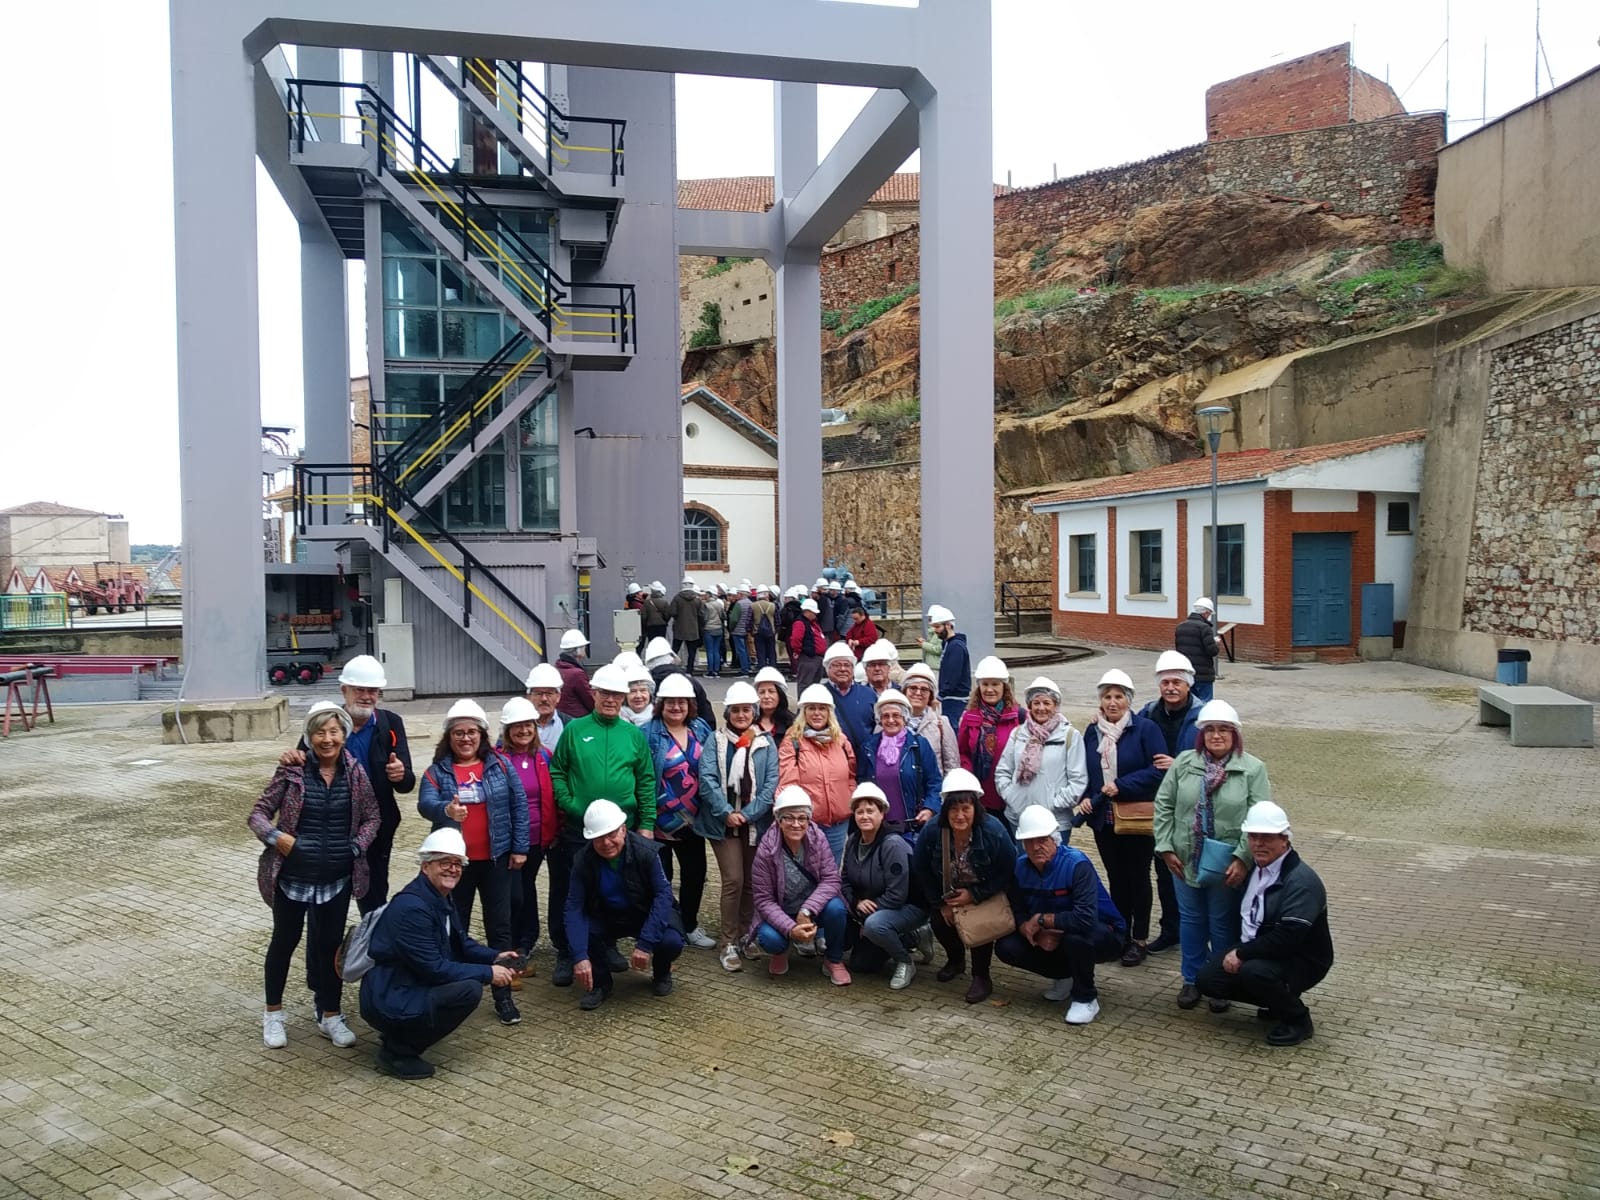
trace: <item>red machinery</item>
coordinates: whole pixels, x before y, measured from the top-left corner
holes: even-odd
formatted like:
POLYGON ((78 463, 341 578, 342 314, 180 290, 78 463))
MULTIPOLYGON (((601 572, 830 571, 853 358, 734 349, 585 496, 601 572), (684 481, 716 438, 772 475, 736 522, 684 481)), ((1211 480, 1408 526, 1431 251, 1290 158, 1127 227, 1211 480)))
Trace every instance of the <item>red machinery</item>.
MULTIPOLYGON (((102 564, 96 563, 94 580, 70 579, 61 586, 71 601, 76 603, 86 615, 93 615, 102 608, 108 613, 141 610, 146 602, 144 584, 128 574, 113 574, 110 570, 102 571, 102 564)), ((103 564, 109 568, 117 568, 121 564, 103 564)))

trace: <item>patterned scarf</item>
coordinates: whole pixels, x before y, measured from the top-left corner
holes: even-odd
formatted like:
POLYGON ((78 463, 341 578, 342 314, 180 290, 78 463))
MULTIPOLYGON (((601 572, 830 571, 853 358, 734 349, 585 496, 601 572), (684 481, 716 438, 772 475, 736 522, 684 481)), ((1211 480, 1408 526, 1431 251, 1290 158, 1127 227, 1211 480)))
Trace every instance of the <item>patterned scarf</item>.
POLYGON ((1227 763, 1242 749, 1238 732, 1234 731, 1234 745, 1220 758, 1212 756, 1204 744, 1203 732, 1200 737, 1199 751, 1204 767, 1203 793, 1196 807, 1192 831, 1192 864, 1198 869, 1205 840, 1214 836, 1214 795, 1226 776, 1227 763))
POLYGON ((813 741, 822 746, 828 745, 831 741, 833 736, 831 730, 826 727, 819 730, 806 727, 801 735, 806 739, 813 741))
POLYGON ((1041 725, 1029 715, 1025 716, 1023 723, 1023 733, 1026 738, 1016 772, 1016 782, 1023 784, 1031 783, 1037 775, 1041 766, 1043 749, 1050 738, 1066 724, 1064 717, 1057 711, 1048 721, 1041 725))
POLYGON ((892 737, 886 734, 882 736, 878 751, 878 759, 886 768, 896 768, 907 741, 907 730, 902 730, 899 734, 892 737))
POLYGON ((1097 715, 1096 726, 1100 735, 1099 750, 1103 780, 1114 781, 1116 774, 1116 764, 1117 744, 1121 735, 1131 727, 1131 709, 1125 711, 1122 717, 1115 723, 1108 723, 1103 714, 1097 715))
POLYGON ((981 721, 974 753, 974 774, 982 781, 992 780, 997 756, 998 724, 1005 711, 999 706, 987 704, 980 699, 978 711, 981 721))
POLYGON ((730 781, 737 781, 736 785, 727 788, 727 794, 736 812, 740 811, 749 803, 753 789, 753 775, 750 762, 750 749, 759 732, 753 724, 737 737, 728 730, 719 735, 726 767, 725 778, 730 781))

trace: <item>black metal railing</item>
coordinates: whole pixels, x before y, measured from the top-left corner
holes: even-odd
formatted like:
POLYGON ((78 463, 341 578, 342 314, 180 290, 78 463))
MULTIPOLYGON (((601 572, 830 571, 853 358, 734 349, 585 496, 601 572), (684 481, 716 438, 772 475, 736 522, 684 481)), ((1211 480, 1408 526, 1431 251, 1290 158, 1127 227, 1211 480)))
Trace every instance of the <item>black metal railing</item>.
POLYGON ((1037 580, 1009 580, 998 583, 996 612, 1003 618, 1009 618, 1012 622, 1015 635, 1022 634, 1022 614, 1027 613, 1050 613, 1053 596, 1053 579, 1037 580))
POLYGON ((546 657, 546 623, 436 518, 383 470, 371 464, 311 464, 296 464, 294 471, 294 505, 297 534, 303 537, 310 526, 366 524, 380 531, 382 552, 387 556, 392 544, 418 544, 431 558, 460 584, 461 626, 471 627, 476 599, 478 609, 496 616, 542 659, 546 657), (458 562, 441 553, 435 541, 450 548, 458 562), (529 628, 523 629, 508 608, 525 618, 529 628), (493 586, 499 597, 489 597, 482 587, 493 586))
MULTIPOLYGON (((517 64, 504 60, 494 60, 495 75, 515 90, 521 117, 528 109, 544 123, 545 131, 546 171, 555 169, 557 161, 569 162, 572 153, 605 153, 608 158, 612 186, 624 173, 626 121, 622 119, 580 116, 566 113, 556 105, 522 72, 517 64), (600 127, 605 130, 607 146, 585 146, 574 143, 574 125, 600 127)), ((475 61, 464 56, 460 59, 463 87, 472 87, 470 76, 478 75, 468 64, 475 61)))
POLYGON ((633 284, 583 283, 579 310, 566 307, 575 286, 557 273, 536 249, 502 219, 499 211, 448 161, 421 138, 421 134, 368 84, 333 80, 292 78, 286 81, 288 132, 291 146, 303 154, 307 140, 315 142, 314 114, 306 106, 306 88, 331 88, 357 91, 356 107, 364 136, 374 140, 379 170, 411 177, 445 211, 452 205, 458 210, 447 214, 460 228, 460 250, 444 246, 464 262, 474 259, 493 261, 505 282, 524 298, 547 340, 553 336, 604 338, 626 351, 635 347, 636 296, 633 284), (408 150, 413 164, 409 169, 397 158, 402 146, 408 150))

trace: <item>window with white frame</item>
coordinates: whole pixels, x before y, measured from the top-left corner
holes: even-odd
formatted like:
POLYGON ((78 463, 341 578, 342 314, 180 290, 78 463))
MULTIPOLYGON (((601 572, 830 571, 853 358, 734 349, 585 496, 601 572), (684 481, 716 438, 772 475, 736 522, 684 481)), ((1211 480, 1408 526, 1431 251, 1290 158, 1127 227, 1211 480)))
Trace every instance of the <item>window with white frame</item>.
POLYGON ((723 527, 712 515, 699 508, 685 508, 683 522, 683 558, 688 567, 717 565, 723 561, 723 527))

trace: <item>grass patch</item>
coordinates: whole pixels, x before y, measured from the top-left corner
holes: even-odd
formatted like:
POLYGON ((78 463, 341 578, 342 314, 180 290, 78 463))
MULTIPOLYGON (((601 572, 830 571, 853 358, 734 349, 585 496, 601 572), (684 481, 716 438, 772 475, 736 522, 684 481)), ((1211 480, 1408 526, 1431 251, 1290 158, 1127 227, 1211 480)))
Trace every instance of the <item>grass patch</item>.
POLYGON ((1050 263, 1052 255, 1049 246, 1040 245, 1032 253, 1029 266, 1031 271, 1038 272, 1044 269, 1050 263))
POLYGON ((853 412, 852 418, 863 425, 885 430, 906 428, 916 423, 920 417, 920 398, 908 397, 903 399, 863 404, 853 412))
POLYGON ((1457 267, 1444 262, 1442 246, 1437 243, 1403 239, 1390 246, 1391 265, 1315 288, 1311 296, 1332 316, 1352 315, 1359 301, 1375 295, 1398 307, 1412 306, 1474 291, 1483 284, 1483 274, 1480 270, 1457 267))
POLYGON ((728 272, 733 266, 753 261, 752 257, 730 257, 721 258, 703 271, 703 278, 712 278, 728 272))
POLYGON ((998 300, 995 305, 995 319, 1000 320, 1020 312, 1048 312, 1069 308, 1075 304, 1089 302, 1112 295, 1122 290, 1116 286, 1101 288, 1089 295, 1079 296, 1077 285, 1062 285, 998 300))
POLYGON ((843 336, 863 327, 919 292, 919 282, 912 282, 908 286, 885 297, 863 302, 847 312, 829 310, 822 315, 822 327, 843 336), (837 324, 829 325, 829 317, 837 317, 837 324))
POLYGON ((821 326, 825 331, 834 332, 838 331, 843 322, 845 314, 841 310, 827 309, 821 312, 821 326))
POLYGON ((692 334, 689 343, 690 348, 700 348, 720 345, 722 340, 720 307, 715 301, 705 301, 702 306, 699 324, 692 334))

